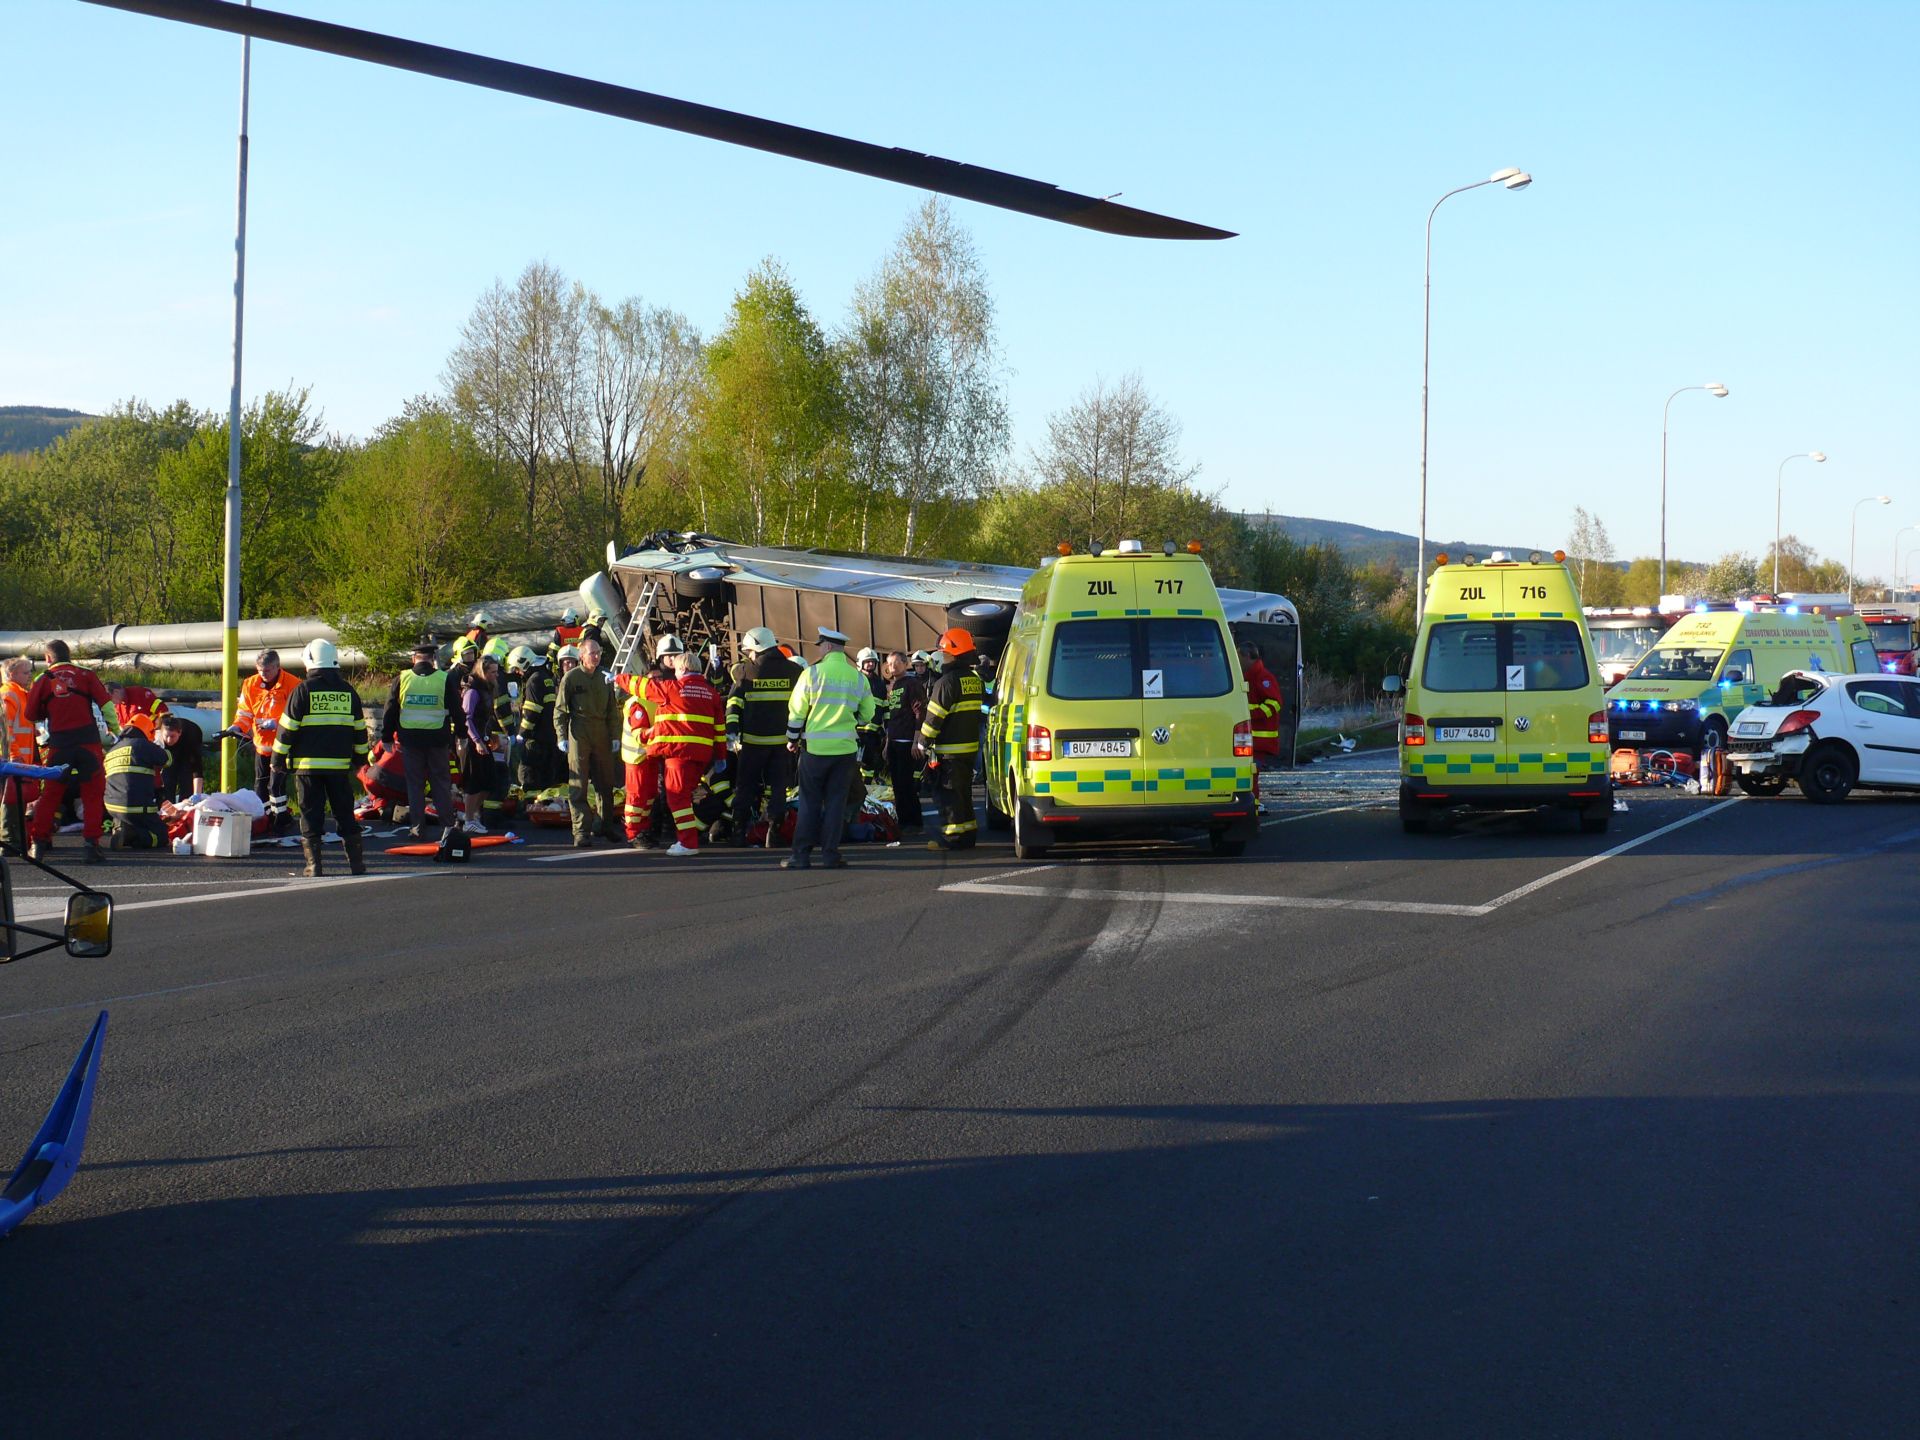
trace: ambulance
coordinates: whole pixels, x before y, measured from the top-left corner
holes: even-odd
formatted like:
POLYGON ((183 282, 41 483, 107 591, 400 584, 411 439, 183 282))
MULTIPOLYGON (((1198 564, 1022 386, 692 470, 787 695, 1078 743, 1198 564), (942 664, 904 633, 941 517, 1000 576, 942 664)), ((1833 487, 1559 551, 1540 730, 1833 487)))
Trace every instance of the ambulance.
POLYGON ((1424 833, 1435 814, 1457 807, 1506 810, 1552 807, 1576 810, 1583 832, 1604 833, 1613 809, 1600 669, 1563 552, 1517 561, 1497 550, 1483 564, 1470 554, 1456 564, 1443 554, 1431 576, 1409 676, 1401 731, 1399 808, 1404 831, 1424 833))
POLYGON ((1151 553, 1138 541, 1124 540, 1114 549, 1052 557, 1026 581, 997 672, 995 698, 983 748, 989 826, 1012 831, 1016 858, 1034 859, 1056 842, 1097 836, 1204 832, 1215 855, 1236 856, 1258 832, 1251 727, 1244 680, 1218 593, 1197 545, 1151 553))
POLYGON ((1704 603, 1678 621, 1606 696, 1610 744, 1619 747, 1697 752, 1706 744, 1724 745, 1735 713, 1762 700, 1793 670, 1875 673, 1880 667, 1871 633, 1842 596, 1785 596, 1711 605, 1704 603))

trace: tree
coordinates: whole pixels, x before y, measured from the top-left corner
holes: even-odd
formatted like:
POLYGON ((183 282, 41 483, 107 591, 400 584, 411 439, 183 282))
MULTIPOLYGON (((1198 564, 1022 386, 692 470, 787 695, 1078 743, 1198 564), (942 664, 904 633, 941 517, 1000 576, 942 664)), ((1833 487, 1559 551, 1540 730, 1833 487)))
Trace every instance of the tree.
POLYGON ((1730 552, 1720 557, 1702 571, 1688 571, 1689 586, 1681 592, 1713 600, 1725 601, 1739 598, 1758 589, 1758 563, 1753 556, 1738 552, 1730 552))
POLYGON ((835 356, 783 270, 771 259, 755 270, 735 297, 726 326, 705 350, 705 386, 695 402, 692 471, 702 530, 718 528, 757 543, 819 543, 831 536, 836 520, 846 522, 842 398, 835 356))
POLYGON ((1603 521, 1580 506, 1575 506, 1566 549, 1582 600, 1587 605, 1608 605, 1617 603, 1623 587, 1621 574, 1613 564, 1614 548, 1603 521))
POLYGON ((993 329, 993 303, 973 242, 942 197, 931 196, 922 204, 875 275, 856 290, 849 332, 843 346, 854 470, 865 493, 865 516, 880 493, 896 495, 903 509, 903 551, 912 555, 922 540, 922 520, 930 505, 983 493, 1008 443, 1008 418, 993 329))
POLYGON ((647 475, 655 457, 667 454, 686 426, 697 386, 701 351, 698 335, 683 315, 630 298, 611 308, 592 296, 586 306, 588 363, 590 372, 588 428, 593 443, 600 484, 598 499, 603 540, 616 540, 629 489, 647 475))
MULTIPOLYGON (((1782 592, 1815 593, 1843 593, 1847 587, 1846 565, 1839 561, 1818 559, 1813 548, 1793 535, 1787 535, 1780 541, 1779 588, 1782 592)), ((1773 585, 1774 565, 1774 549, 1770 546, 1759 563, 1758 570, 1761 581, 1768 586, 1773 585)))
POLYGON ((1616 603, 1631 606, 1657 606, 1661 594, 1659 559, 1652 557, 1638 557, 1630 563, 1625 573, 1616 603))

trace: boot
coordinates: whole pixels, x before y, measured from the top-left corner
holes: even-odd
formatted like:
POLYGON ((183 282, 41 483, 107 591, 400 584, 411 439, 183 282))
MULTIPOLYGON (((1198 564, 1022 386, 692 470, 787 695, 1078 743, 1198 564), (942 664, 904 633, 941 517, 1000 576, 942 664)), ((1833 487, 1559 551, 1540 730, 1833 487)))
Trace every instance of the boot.
POLYGON ((323 874, 321 842, 302 835, 300 841, 305 861, 305 865, 300 875, 304 878, 320 878, 323 874))
POLYGON ((348 861, 350 873, 354 875, 363 875, 367 873, 367 867, 364 860, 363 835, 357 834, 342 836, 343 847, 348 861))

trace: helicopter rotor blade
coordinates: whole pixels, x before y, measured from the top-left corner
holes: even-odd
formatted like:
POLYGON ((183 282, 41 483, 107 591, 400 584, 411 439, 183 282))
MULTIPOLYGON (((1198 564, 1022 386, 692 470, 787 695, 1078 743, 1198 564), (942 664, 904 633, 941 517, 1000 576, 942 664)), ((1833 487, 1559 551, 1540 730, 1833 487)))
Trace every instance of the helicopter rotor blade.
POLYGON ((560 104, 799 159, 1115 235, 1165 239, 1225 239, 1235 233, 1063 190, 1047 183, 896 147, 890 148, 793 125, 563 73, 308 18, 216 0, 86 0, 91 4, 268 40, 560 104))

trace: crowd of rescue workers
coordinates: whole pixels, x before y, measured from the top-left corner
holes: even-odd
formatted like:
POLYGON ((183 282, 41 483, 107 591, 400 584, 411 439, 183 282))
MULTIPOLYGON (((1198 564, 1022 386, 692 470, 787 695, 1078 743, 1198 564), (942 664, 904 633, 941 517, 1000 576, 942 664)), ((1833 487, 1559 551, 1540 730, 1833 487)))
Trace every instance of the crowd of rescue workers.
MULTIPOLYGON (((6 661, 0 723, 8 758, 61 770, 57 779, 7 779, 0 815, 0 846, 46 861, 63 814, 74 811, 86 862, 103 862, 102 849, 164 849, 206 790, 209 738, 249 744, 265 834, 300 837, 306 876, 323 875, 328 812, 352 874, 365 874, 365 829, 380 818, 406 821, 394 834, 410 842, 468 843, 501 830, 509 813, 570 827, 575 849, 614 844, 692 858, 707 844, 787 850, 781 869, 844 868, 843 841, 923 839, 929 850, 967 850, 977 842, 974 788, 994 670, 965 629, 946 630, 934 651, 847 654, 848 636, 821 626, 815 659, 806 664, 764 627, 744 633, 733 666, 665 634, 619 675, 601 616, 566 612, 545 649, 504 645, 479 611, 440 667, 441 644, 424 638, 392 683, 375 725, 327 639, 309 642, 300 681, 263 649, 242 687, 233 725, 208 736, 146 686, 108 682, 73 661, 66 641, 48 641, 39 675, 28 656, 6 661)), ((1249 706, 1276 732, 1280 689, 1252 651, 1245 656, 1249 706)))

